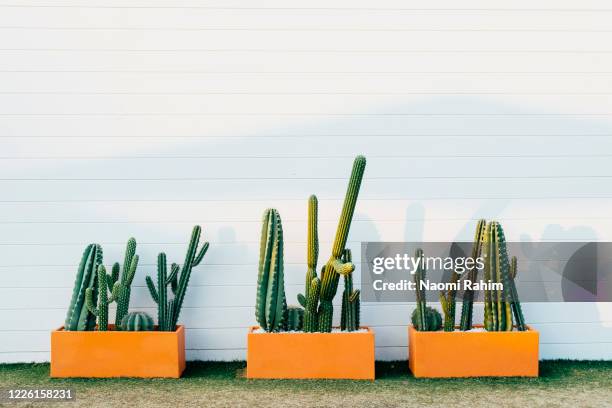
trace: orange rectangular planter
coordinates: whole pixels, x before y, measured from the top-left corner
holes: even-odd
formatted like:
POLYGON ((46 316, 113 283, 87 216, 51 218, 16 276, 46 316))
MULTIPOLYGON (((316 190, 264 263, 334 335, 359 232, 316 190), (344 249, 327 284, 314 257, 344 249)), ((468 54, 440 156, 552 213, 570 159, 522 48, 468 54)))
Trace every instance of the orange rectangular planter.
POLYGON ((51 333, 51 377, 59 378, 72 377, 131 377, 152 378, 156 377, 179 378, 185 368, 185 334, 183 326, 179 326, 175 332, 143 331, 138 332, 118 331, 64 331, 63 327, 51 333))
POLYGON ((538 377, 538 369, 539 333, 530 327, 525 331, 497 332, 465 332, 461 331, 449 332, 440 331, 432 332, 419 332, 413 326, 409 326, 409 367, 415 377, 433 378, 456 377, 509 377, 513 376, 528 377, 538 377))
POLYGON ((256 379, 353 379, 375 380, 375 334, 369 327, 366 332, 305 333, 299 332, 263 333, 254 332, 260 327, 252 327, 248 333, 247 366, 247 378, 256 379))

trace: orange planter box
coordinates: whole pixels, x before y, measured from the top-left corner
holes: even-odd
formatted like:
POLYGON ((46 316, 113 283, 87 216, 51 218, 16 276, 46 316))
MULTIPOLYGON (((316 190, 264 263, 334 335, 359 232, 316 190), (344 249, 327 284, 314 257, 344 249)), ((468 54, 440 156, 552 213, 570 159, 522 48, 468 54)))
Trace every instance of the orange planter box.
POLYGON ((61 378, 70 377, 132 377, 151 378, 156 377, 179 378, 185 368, 185 334, 183 326, 179 326, 175 332, 143 331, 138 332, 118 331, 64 331, 63 327, 51 333, 51 377, 61 378))
POLYGON ((367 332, 304 333, 300 332, 262 333, 255 333, 260 327, 252 327, 248 333, 247 368, 247 378, 274 379, 354 379, 375 380, 375 336, 373 331, 366 327, 367 332))
POLYGON ((465 332, 461 331, 449 332, 440 331, 432 332, 419 332, 413 326, 409 326, 409 367, 415 377, 435 378, 452 377, 509 377, 513 376, 528 377, 538 377, 538 367, 539 333, 528 326, 528 331, 494 332, 465 332))

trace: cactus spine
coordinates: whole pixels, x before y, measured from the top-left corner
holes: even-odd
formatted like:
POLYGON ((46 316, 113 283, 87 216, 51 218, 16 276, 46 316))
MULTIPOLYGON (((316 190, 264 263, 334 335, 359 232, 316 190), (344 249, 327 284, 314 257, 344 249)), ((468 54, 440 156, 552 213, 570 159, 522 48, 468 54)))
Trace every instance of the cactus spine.
POLYGON ((322 271, 321 276, 320 304, 318 309, 319 319, 318 332, 331 332, 332 327, 333 309, 332 301, 337 291, 340 275, 344 276, 352 273, 355 268, 351 262, 343 263, 341 259, 345 248, 365 168, 366 164, 366 159, 362 156, 357 156, 354 161, 353 167, 349 183, 332 250, 332 255, 322 271))
POLYGON ((282 330, 287 313, 287 306, 284 288, 283 233, 281 219, 277 209, 267 209, 264 213, 262 225, 258 279, 256 303, 256 318, 261 328, 269 332, 276 332, 282 330))
POLYGON ((89 310, 86 306, 85 301, 86 292, 88 288, 92 288, 92 293, 91 297, 94 304, 97 300, 97 284, 96 273, 103 260, 103 254, 101 246, 97 244, 90 244, 86 248, 83 254, 78 270, 71 299, 64 326, 64 330, 69 331, 76 331, 93 330, 96 323, 96 318, 89 310))
POLYGON ((415 252, 415 258, 418 263, 414 276, 416 299, 416 308, 412 315, 416 315, 416 319, 413 318, 413 323, 418 331, 426 331, 429 326, 427 322, 427 310, 425 294, 421 286, 421 282, 425 280, 426 276, 426 269, 423 261, 424 257, 422 249, 418 248, 415 252))
MULTIPOLYGON (((344 288, 342 300, 341 319, 341 329, 348 331, 355 331, 359 328, 360 298, 360 290, 353 290, 353 284, 352 273, 350 274, 344 275, 344 288)), ((345 249, 343 256, 342 263, 352 263, 352 255, 350 249, 345 249)))
POLYGON ((315 332, 318 328, 318 321, 317 308, 319 300, 320 282, 316 273, 319 249, 317 225, 318 223, 318 201, 316 195, 311 195, 308 202, 308 232, 307 255, 307 263, 308 267, 306 275, 305 290, 304 295, 298 294, 298 301, 304 308, 304 315, 303 330, 306 332, 315 332))
POLYGON ((116 296, 117 308, 115 320, 115 327, 120 328, 123 319, 128 312, 131 292, 131 285, 135 275, 138 264, 139 258, 136 254, 136 239, 130 238, 127 243, 126 248, 123 266, 123 271, 119 281, 120 263, 115 263, 112 270, 111 281, 108 287, 112 289, 116 296))
POLYGON ((198 248, 201 234, 201 227, 196 225, 193 229, 185 260, 182 267, 174 263, 171 266, 171 271, 168 276, 166 257, 165 253, 158 254, 157 269, 157 289, 150 275, 146 277, 147 286, 153 299, 158 305, 158 325, 160 331, 175 331, 184 300, 192 269, 200 264, 209 247, 209 243, 205 241, 198 252, 198 248), (174 295, 173 300, 168 300, 167 290, 169 284, 174 295))
POLYGON ((108 314, 109 304, 116 300, 117 290, 114 290, 110 298, 108 293, 110 285, 109 284, 113 277, 107 275, 105 265, 99 265, 97 273, 98 299, 97 308, 94 299, 94 288, 87 288, 86 291, 85 301, 87 309, 98 318, 98 331, 108 331, 108 314))
MULTIPOLYGON (((472 327, 473 307, 474 297, 474 289, 466 289, 463 296, 462 309, 460 325, 460 329, 464 331, 470 330, 472 327)), ((486 220, 482 219, 478 221, 474 238, 471 257, 475 260, 481 256, 483 241, 486 228, 486 220)), ((473 268, 468 271, 467 279, 471 282, 475 282, 478 274, 478 270, 475 265, 473 268)))
POLYGON ((121 324, 121 330, 126 331, 153 331, 154 325, 153 318, 146 313, 142 312, 130 312, 123 317, 121 324))

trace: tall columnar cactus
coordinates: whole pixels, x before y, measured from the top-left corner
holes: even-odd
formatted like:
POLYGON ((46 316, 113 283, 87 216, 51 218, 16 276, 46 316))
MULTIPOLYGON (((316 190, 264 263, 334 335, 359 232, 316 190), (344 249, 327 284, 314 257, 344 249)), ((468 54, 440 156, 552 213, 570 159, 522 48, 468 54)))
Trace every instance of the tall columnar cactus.
POLYGON ((282 331, 287 313, 287 307, 284 284, 283 241, 283 234, 281 218, 277 210, 268 208, 264 213, 260 245, 260 253, 256 305, 256 318, 262 329, 271 332, 282 331))
POLYGON ((126 331, 153 331, 154 325, 153 318, 145 312, 130 312, 124 317, 121 323, 121 330, 126 331))
POLYGON ((341 259, 347 242, 349 231, 357 200, 366 164, 366 158, 358 155, 355 159, 349 184, 347 191, 335 238, 330 259, 322 270, 321 277, 320 303, 318 311, 319 325, 318 332, 331 332, 332 327, 333 309, 332 301, 337 291, 340 275, 344 276, 352 273, 355 268, 351 262, 343 263, 341 259))
POLYGON ((315 332, 318 328, 318 321, 317 308, 319 300, 320 282, 316 273, 319 249, 317 225, 318 223, 318 203, 316 195, 311 195, 308 202, 308 231, 307 254, 307 263, 308 267, 306 275, 305 290, 305 294, 298 294, 298 301, 304 308, 304 317, 303 330, 306 332, 315 332))
MULTIPOLYGON (((460 324, 460 329, 464 331, 470 330, 472 327, 473 307, 474 299, 474 289, 466 289, 463 295, 462 310, 460 324)), ((486 228, 486 220, 480 219, 477 224, 472 249, 471 258, 475 260, 481 256, 482 246, 486 228)), ((467 272, 466 279, 474 283, 477 279, 478 271, 476 265, 467 272)))
POLYGON ((414 276, 416 299, 416 308, 414 313, 416 313, 416 319, 413 319, 413 325, 415 320, 416 320, 415 328, 419 331, 427 331, 429 326, 427 316, 426 296, 421 286, 421 282, 426 280, 426 269, 423 261, 424 257, 422 249, 418 248, 415 252, 415 258, 418 263, 417 268, 415 271, 414 276))
POLYGON ((483 248, 484 268, 484 278, 486 282, 499 283, 503 285, 502 289, 485 290, 485 329, 491 331, 505 331, 512 330, 512 318, 510 293, 509 289, 511 280, 510 275, 510 268, 503 231, 499 223, 493 221, 487 224, 483 248))
MULTIPOLYGON (((347 331, 355 331, 359 328, 360 310, 360 290, 353 290, 353 284, 352 273, 351 273, 344 275, 344 288, 342 300, 341 319, 341 329, 347 331)), ((352 255, 350 249, 346 248, 344 252, 342 262, 346 264, 352 262, 352 255)))
POLYGON ((514 281, 516 277, 517 273, 517 259, 514 255, 511 259, 510 270, 510 289, 511 305, 512 309, 515 319, 517 328, 519 331, 523 331, 527 330, 527 329, 519 299, 517 290, 514 281))
POLYGON ((158 325, 160 331, 175 331, 184 300, 192 269, 200 264, 209 247, 209 243, 205 241, 198 252, 198 248, 201 234, 201 227, 196 225, 193 229, 185 260, 182 267, 174 263, 171 266, 171 271, 168 276, 166 257, 165 253, 158 254, 157 269, 157 289, 150 276, 146 276, 146 282, 151 295, 153 299, 158 305, 158 325), (173 300, 168 300, 167 289, 169 284, 174 295, 173 300))
POLYGON ((121 267, 119 263, 115 263, 112 270, 111 281, 109 288, 112 288, 113 292, 116 296, 117 308, 115 320, 115 327, 120 328, 124 316, 128 313, 131 291, 131 285, 135 275, 138 264, 139 257, 136 253, 136 239, 130 238, 127 243, 125 253, 121 276, 119 280, 120 271, 121 267))
POLYGON ((103 254, 101 246, 97 244, 89 244, 84 252, 78 269, 74 287, 64 326, 64 330, 69 331, 76 331, 93 330, 96 324, 96 317, 90 312, 86 306, 85 301, 86 292, 88 288, 92 288, 92 300, 95 304, 97 300, 97 278, 96 274, 99 266, 103 261, 103 254))
POLYGON ((97 305, 97 308, 94 299, 94 288, 87 288, 85 300, 87 309, 94 315, 97 316, 98 324, 98 331, 108 331, 108 316, 109 304, 116 300, 117 290, 118 286, 115 286, 115 289, 109 298, 109 293, 111 276, 107 275, 105 265, 99 265, 97 273, 98 300, 97 305))

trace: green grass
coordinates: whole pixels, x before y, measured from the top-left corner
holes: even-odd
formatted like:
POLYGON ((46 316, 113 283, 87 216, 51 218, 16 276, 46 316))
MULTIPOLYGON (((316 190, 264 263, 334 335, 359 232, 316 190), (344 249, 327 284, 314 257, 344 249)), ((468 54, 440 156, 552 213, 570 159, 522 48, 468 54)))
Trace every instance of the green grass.
MULTIPOLYGON (((405 362, 376 363, 377 381, 321 380, 249 380, 242 378, 241 374, 245 366, 244 362, 227 363, 201 362, 189 363, 182 379, 49 379, 49 364, 22 364, 0 365, 0 388, 21 387, 70 387, 76 389, 77 401, 68 406, 106 406, 174 406, 178 407, 223 406, 270 406, 287 407, 363 405, 370 407, 408 406, 431 407, 445 405, 460 407, 498 406, 507 407, 593 407, 612 406, 612 362, 547 361, 540 364, 540 378, 415 379, 411 376, 405 362)), ((40 408, 42 404, 29 404, 40 408)))

